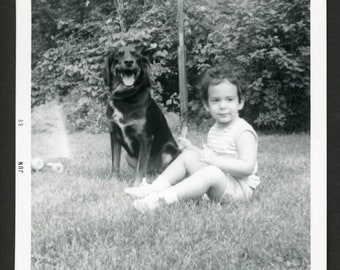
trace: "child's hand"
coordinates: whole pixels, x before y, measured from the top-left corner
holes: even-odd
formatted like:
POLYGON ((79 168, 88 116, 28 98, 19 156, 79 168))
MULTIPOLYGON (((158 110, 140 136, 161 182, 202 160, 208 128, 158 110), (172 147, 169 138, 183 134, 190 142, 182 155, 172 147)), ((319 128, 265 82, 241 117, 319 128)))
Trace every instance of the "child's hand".
POLYGON ((179 141, 179 146, 180 150, 193 148, 193 145, 190 140, 187 139, 186 136, 188 132, 188 128, 189 127, 185 126, 182 128, 181 135, 182 136, 178 137, 179 141))
POLYGON ((189 149, 193 147, 193 145, 190 140, 189 140, 184 137, 178 137, 179 143, 179 147, 181 150, 185 149, 189 149))
POLYGON ((217 156, 217 154, 210 149, 204 144, 203 145, 204 149, 201 151, 200 156, 200 161, 209 164, 213 164, 214 160, 217 156))

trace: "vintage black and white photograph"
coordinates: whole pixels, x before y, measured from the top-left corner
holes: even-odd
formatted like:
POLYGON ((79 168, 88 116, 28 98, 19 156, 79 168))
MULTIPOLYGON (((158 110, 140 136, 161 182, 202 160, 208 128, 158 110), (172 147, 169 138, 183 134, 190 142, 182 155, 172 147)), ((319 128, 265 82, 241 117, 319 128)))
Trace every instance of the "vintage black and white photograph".
POLYGON ((30 148, 31 168, 30 197, 30 269, 212 269, 269 270, 276 269, 312 269, 311 174, 311 73, 311 2, 307 0, 294 1, 282 0, 59 0, 31 0, 30 99, 30 148))

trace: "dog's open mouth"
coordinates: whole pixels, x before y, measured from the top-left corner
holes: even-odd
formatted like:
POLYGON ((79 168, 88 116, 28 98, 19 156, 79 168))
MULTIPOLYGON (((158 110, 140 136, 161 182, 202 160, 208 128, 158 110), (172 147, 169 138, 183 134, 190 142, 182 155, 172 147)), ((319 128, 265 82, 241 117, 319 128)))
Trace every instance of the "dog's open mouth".
POLYGON ((137 70, 120 70, 117 75, 119 76, 121 80, 125 87, 132 87, 135 83, 137 76, 137 70))

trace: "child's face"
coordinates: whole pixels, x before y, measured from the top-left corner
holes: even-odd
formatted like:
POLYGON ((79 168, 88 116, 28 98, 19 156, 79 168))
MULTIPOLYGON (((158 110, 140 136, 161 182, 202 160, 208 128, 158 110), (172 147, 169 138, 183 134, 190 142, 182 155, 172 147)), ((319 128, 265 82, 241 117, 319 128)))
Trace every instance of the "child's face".
POLYGON ((239 100, 237 90, 237 86, 225 80, 221 83, 213 86, 209 86, 208 91, 208 104, 205 104, 205 107, 216 121, 217 124, 223 127, 227 126, 237 118, 239 110, 243 109, 244 102, 243 100, 239 100))

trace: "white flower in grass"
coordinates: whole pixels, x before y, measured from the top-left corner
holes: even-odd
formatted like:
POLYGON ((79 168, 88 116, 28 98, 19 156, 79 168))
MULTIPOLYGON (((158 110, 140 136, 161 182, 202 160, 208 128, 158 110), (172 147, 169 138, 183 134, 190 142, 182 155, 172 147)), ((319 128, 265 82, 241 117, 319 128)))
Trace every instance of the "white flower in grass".
POLYGON ((64 168, 63 164, 62 164, 59 162, 55 163, 47 163, 47 166, 51 167, 53 171, 55 171, 59 173, 62 173, 64 168))
POLYGON ((53 170, 59 173, 62 173, 64 168, 63 164, 59 163, 54 163, 52 166, 52 170, 53 170))
POLYGON ((42 169, 44 166, 44 161, 40 158, 33 158, 31 161, 31 166, 34 171, 38 171, 42 169))

